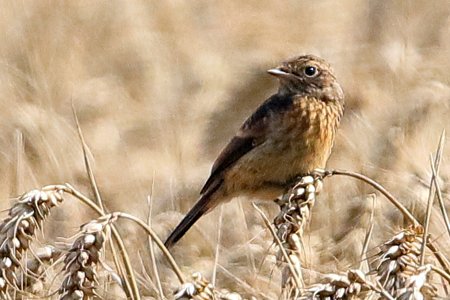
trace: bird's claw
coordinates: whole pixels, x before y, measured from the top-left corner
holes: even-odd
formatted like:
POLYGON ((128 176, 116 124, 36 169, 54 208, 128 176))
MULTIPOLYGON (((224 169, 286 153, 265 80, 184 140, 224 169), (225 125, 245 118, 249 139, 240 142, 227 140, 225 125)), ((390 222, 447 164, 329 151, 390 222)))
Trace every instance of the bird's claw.
POLYGON ((316 179, 323 179, 329 176, 331 176, 332 172, 328 170, 319 168, 315 168, 310 174, 312 176, 316 179))

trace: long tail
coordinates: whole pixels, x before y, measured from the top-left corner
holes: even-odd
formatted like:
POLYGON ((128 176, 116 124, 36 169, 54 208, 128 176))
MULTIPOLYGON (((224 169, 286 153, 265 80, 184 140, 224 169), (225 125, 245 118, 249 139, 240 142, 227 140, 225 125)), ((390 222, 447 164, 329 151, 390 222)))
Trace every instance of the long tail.
POLYGON ((197 202, 173 231, 169 236, 165 242, 166 248, 170 248, 180 239, 184 236, 184 235, 193 225, 199 218, 215 206, 218 203, 213 203, 211 197, 219 187, 222 184, 219 182, 214 185, 203 194, 202 194, 197 202))

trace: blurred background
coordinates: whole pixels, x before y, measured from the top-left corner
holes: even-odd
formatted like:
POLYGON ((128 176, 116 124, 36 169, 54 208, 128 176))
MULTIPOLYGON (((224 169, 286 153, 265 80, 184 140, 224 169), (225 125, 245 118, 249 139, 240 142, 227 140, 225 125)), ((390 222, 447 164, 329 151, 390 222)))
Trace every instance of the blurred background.
MULTIPOLYGON (((193 204, 217 154, 249 114, 277 89, 277 82, 265 72, 289 57, 309 53, 321 56, 332 64, 346 94, 346 112, 328 167, 361 172, 382 183, 421 219, 424 214, 430 178, 429 154, 435 151, 443 128, 450 130, 450 2, 442 0, 392 1, 323 0, 319 1, 1 1, 0 26, 0 165, 3 175, 0 181, 1 209, 8 208, 12 197, 42 185, 69 182, 92 197, 71 107, 73 102, 83 130, 100 190, 108 209, 125 211, 146 219, 151 197, 153 227, 163 239, 193 204)), ((272 297, 278 296, 280 275, 270 251, 271 237, 250 204, 256 199, 238 199, 205 216, 174 250, 175 258, 186 274, 198 271, 211 277, 219 229, 221 236, 217 285, 250 293, 252 288, 272 297)), ((350 178, 328 178, 315 208, 308 238, 305 268, 314 272, 331 272, 357 266, 372 206, 372 189, 350 178)), ((49 237, 69 236, 94 216, 79 203, 70 199, 54 213, 46 231, 49 237)), ((370 248, 387 239, 404 224, 401 215, 381 197, 376 197, 374 238, 370 248)), ((141 247, 146 258, 146 236, 138 229, 121 222, 120 227, 134 247, 141 247)), ((450 173, 450 147, 446 147, 440 172, 442 189, 446 198, 450 173)), ((168 290, 176 285, 175 277, 161 259, 162 282, 168 290)), ((435 238, 445 233, 437 213, 433 218, 435 238)), ((260 203, 270 217, 277 213, 277 207, 270 203, 260 203)))

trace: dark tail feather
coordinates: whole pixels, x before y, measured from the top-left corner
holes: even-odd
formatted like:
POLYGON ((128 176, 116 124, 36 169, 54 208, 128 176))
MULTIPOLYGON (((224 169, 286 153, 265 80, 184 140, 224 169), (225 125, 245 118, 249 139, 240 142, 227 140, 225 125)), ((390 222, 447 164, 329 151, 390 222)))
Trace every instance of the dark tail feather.
POLYGON ((210 209, 216 204, 211 202, 211 197, 220 185, 221 182, 210 188, 207 192, 203 194, 194 206, 177 226, 169 236, 165 242, 166 248, 171 248, 178 240, 182 238, 187 231, 191 228, 196 221, 210 209))

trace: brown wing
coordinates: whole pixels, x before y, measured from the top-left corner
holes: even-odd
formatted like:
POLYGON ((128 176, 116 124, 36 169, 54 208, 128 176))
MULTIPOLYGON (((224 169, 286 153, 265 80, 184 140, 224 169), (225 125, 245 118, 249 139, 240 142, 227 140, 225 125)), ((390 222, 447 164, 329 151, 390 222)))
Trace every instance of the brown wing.
POLYGON ((204 185, 200 193, 202 194, 206 192, 214 181, 218 179, 222 179, 222 173, 236 163, 239 159, 259 145, 264 142, 268 131, 268 123, 273 116, 286 110, 292 105, 292 96, 282 96, 275 94, 263 103, 246 121, 241 127, 240 129, 218 156, 212 168, 210 176, 204 185))

